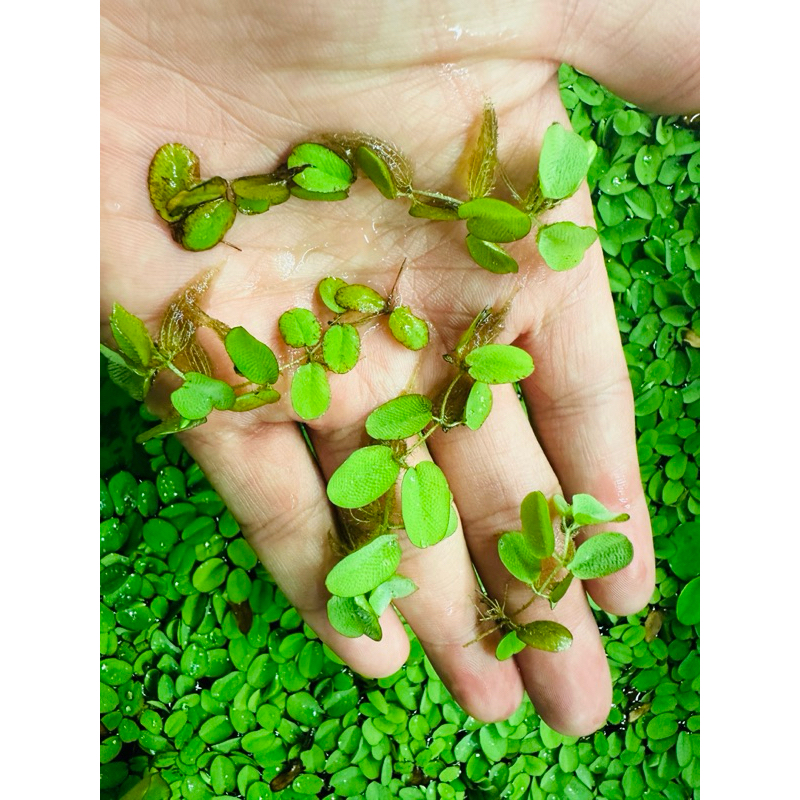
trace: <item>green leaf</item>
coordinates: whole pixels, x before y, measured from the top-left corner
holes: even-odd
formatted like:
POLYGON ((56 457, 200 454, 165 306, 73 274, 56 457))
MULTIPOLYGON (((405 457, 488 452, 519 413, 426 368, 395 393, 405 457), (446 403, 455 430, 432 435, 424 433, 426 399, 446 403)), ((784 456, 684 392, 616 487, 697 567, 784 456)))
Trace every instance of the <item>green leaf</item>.
POLYGON ((393 399, 377 407, 368 417, 366 421, 366 431, 372 438, 382 440, 395 440, 404 439, 419 433, 432 419, 432 402, 426 397, 419 394, 406 394, 393 399))
POLYGON ((327 494, 330 501, 335 505, 342 508, 358 508, 366 505, 380 497, 393 486, 399 474, 400 468, 390 447, 383 445, 372 445, 355 451, 345 460, 331 476, 327 488, 327 494))
POLYGON ((429 343, 429 330, 426 322, 413 314, 407 306, 397 306, 391 313, 389 319, 389 328, 394 338, 405 347, 414 351, 422 349, 429 343))
POLYGON ((517 637, 527 645, 536 649, 552 652, 561 652, 567 650, 571 645, 573 637, 569 630, 564 626, 556 622, 544 620, 540 620, 523 625, 516 629, 517 637))
POLYGON ((120 364, 116 360, 111 362, 107 365, 107 369, 110 380, 124 391, 133 399, 137 401, 143 401, 149 390, 152 378, 152 374, 144 375, 134 371, 126 363, 120 364))
POLYGON ((596 146, 593 142, 585 140, 578 134, 565 128, 559 123, 553 123, 545 133, 539 160, 539 182, 543 197, 558 200, 569 197, 576 191, 586 176, 590 165, 596 151, 596 146))
POLYGON ((325 362, 331 371, 340 374, 346 373, 355 367, 360 353, 360 339, 357 329, 351 324, 337 324, 330 325, 323 338, 323 355, 325 362))
POLYGON ((505 635, 498 644, 495 653, 497 659, 501 661, 505 660, 522 651, 527 645, 519 639, 513 630, 505 634, 505 635))
POLYGON ((540 559, 548 558, 553 554, 555 546, 555 539, 550 515, 548 502, 543 493, 539 491, 535 491, 528 494, 521 503, 520 512, 522 531, 526 538, 533 553, 540 559))
POLYGON ((513 531, 502 534, 498 541, 498 554, 506 569, 516 578, 526 584, 533 584, 538 580, 540 573, 540 563, 539 558, 532 550, 528 539, 522 532, 513 531))
POLYGON ((250 411, 268 404, 272 404, 278 401, 282 394, 270 387, 259 390, 245 393, 238 396, 231 410, 237 412, 241 412, 250 411))
POLYGON ((493 396, 490 388, 488 384, 480 381, 476 381, 471 388, 465 405, 464 418, 466 425, 472 430, 476 430, 480 428, 485 421, 491 411, 493 400, 493 396))
POLYGON ((553 587, 550 592, 548 598, 551 608, 555 608, 557 604, 565 595, 574 578, 574 574, 570 572, 553 587))
POLYGON ((341 634, 349 638, 357 638, 363 634, 376 641, 381 641, 382 633, 377 615, 364 597, 341 597, 333 596, 328 600, 327 607, 328 618, 333 628, 341 634))
POLYGON ((200 182, 199 159, 191 150, 179 143, 164 144, 155 154, 150 164, 148 172, 148 187, 151 203, 160 216, 170 223, 177 218, 167 211, 167 204, 176 194, 192 187, 200 182))
POLYGON ((344 313, 348 310, 336 302, 335 297, 337 291, 342 288, 348 285, 346 281, 340 278, 329 276, 320 281, 317 288, 321 299, 326 306, 335 313, 340 314, 344 313))
POLYGON ((266 211, 273 205, 281 204, 290 198, 290 193, 285 180, 276 179, 274 175, 258 175, 242 177, 232 181, 232 188, 236 205, 240 212, 249 215, 262 213, 266 211))
POLYGON ((278 325, 281 336, 288 345, 295 348, 312 347, 319 342, 321 334, 321 325, 318 319, 310 310, 303 308, 293 308, 283 313, 278 320, 278 325))
POLYGON ((379 617, 394 599, 400 599, 410 595, 418 589, 417 585, 410 579, 399 574, 395 574, 390 578, 382 583, 372 591, 369 597, 369 603, 372 607, 379 617))
POLYGON ((171 394, 171 402, 180 415, 186 419, 197 420, 206 417, 213 409, 226 410, 231 408, 235 401, 235 394, 232 388, 225 382, 196 372, 186 372, 184 384, 171 394))
POLYGON ((643 145, 638 151, 634 163, 634 170, 636 177, 640 184, 647 185, 654 183, 657 179, 664 159, 664 152, 662 148, 656 145, 643 145))
POLYGON ((269 347, 255 338, 244 327, 238 326, 230 329, 225 338, 225 348, 237 371, 253 383, 261 385, 274 384, 278 379, 280 373, 277 358, 269 347))
POLYGON ((351 553, 337 563, 328 574, 325 581, 326 587, 331 594, 341 597, 354 597, 373 590, 393 576, 401 561, 401 550, 397 535, 393 533, 388 533, 377 536, 361 548, 351 553))
POLYGON ((589 538, 580 545, 568 566, 571 572, 579 579, 590 579, 604 577, 624 568, 630 563, 633 557, 633 548, 629 539, 621 533, 599 533, 589 538))
POLYGON ((452 198, 434 193, 414 194, 412 204, 409 210, 409 215, 416 218, 421 218, 439 221, 450 221, 458 219, 457 209, 460 203, 452 198))
POLYGON ((290 394, 293 409, 301 419, 310 420, 320 417, 327 411, 331 400, 331 390, 324 367, 317 363, 309 363, 300 365, 292 379, 290 394))
POLYGON ((347 199, 350 193, 346 190, 335 192, 321 192, 311 191, 298 186, 290 186, 291 195, 300 199, 308 201, 321 202, 341 201, 347 199))
POLYGON ((194 208, 204 203, 226 197, 228 186, 224 178, 217 176, 190 188, 180 191, 167 202, 166 209, 171 218, 177 218, 194 208))
POLYGON ((194 420, 186 419, 178 416, 174 416, 166 419, 157 425, 138 435, 136 438, 137 443, 143 443, 151 439, 163 437, 175 433, 187 430, 198 426, 206 422, 205 417, 194 420))
POLYGON ((691 580, 682 590, 678 598, 676 609, 676 613, 679 621, 683 624, 689 626, 698 624, 700 620, 700 578, 698 577, 691 580))
POLYGON ((450 515, 450 503, 451 493, 445 476, 441 469, 432 462, 424 461, 414 467, 408 469, 403 477, 401 491, 401 505, 403 521, 409 540, 419 549, 434 545, 446 537, 450 515))
POLYGON ((525 351, 512 345, 488 344, 472 350, 463 361, 469 368, 469 375, 475 380, 490 384, 499 384, 519 381, 529 376, 534 371, 534 364, 529 354, 525 351))
POLYGON ((229 570, 229 567, 223 559, 216 557, 205 560, 201 563, 194 572, 192 576, 192 584, 199 592, 210 592, 222 585, 225 581, 229 570))
POLYGON ((481 267, 495 274, 518 273, 518 265, 515 259, 500 245, 479 238, 469 233, 466 239, 466 244, 471 257, 481 267))
POLYGON ((629 519, 629 515, 625 513, 617 513, 608 509, 591 495, 585 494, 577 494, 572 497, 571 512, 576 524, 580 526, 612 522, 621 522, 629 519))
POLYGON ((471 158, 468 179, 468 194, 470 198, 482 198, 491 193, 495 182, 495 174, 498 161, 497 152, 497 118, 495 110, 491 103, 485 102, 483 111, 481 128, 474 152, 471 158))
POLYGON ((314 143, 303 143, 293 149, 287 161, 287 166, 291 168, 306 167, 292 178, 296 184, 309 192, 322 193, 332 193, 348 190, 354 179, 353 171, 348 163, 330 149, 322 145, 314 143))
POLYGON ((383 297, 370 287, 359 284, 351 284, 340 288, 335 295, 335 301, 344 308, 370 314, 382 313, 386 308, 386 302, 383 297))
POLYGON ((642 119, 637 111, 630 109, 620 109, 614 114, 612 118, 614 130, 621 136, 629 136, 636 133, 642 125, 642 119))
POLYGON ((469 233, 478 238, 490 242, 511 242, 524 238, 530 231, 532 224, 530 216, 519 209, 504 201, 494 198, 481 197, 477 199, 466 202, 459 206, 458 211, 459 218, 467 220, 467 226, 469 233))
POLYGON ((393 199, 397 197, 398 190, 389 167, 381 156, 368 147, 362 145, 357 148, 354 154, 355 161, 384 197, 388 199, 393 199))
POLYGON ((129 312, 120 305, 115 302, 110 319, 110 324, 112 333, 122 354, 129 360, 134 367, 145 368, 149 365, 153 352, 153 341, 142 320, 129 312))
POLYGON ((151 773, 146 775, 137 783, 129 789, 121 798, 121 800, 169 800, 171 794, 171 790, 169 785, 159 773, 151 773))
POLYGON ((234 222, 237 210, 235 204, 225 198, 221 198, 196 207, 178 221, 173 224, 173 237, 186 249, 192 251, 202 251, 212 248, 221 241, 234 222))
POLYGON ((541 256, 549 267, 556 271, 565 271, 573 268, 581 262, 586 251, 597 238, 597 231, 589 226, 580 227, 569 221, 562 221, 540 227, 537 233, 537 243, 541 256))

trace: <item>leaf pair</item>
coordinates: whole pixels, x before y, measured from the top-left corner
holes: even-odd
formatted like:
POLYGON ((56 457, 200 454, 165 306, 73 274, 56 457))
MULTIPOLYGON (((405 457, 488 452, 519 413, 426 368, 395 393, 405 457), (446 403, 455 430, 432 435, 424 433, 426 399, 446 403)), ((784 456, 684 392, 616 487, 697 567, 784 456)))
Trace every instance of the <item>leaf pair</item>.
POLYGON ((532 586, 536 584, 541 574, 541 561, 553 555, 555 547, 555 538, 548 503, 542 492, 536 491, 529 494, 523 499, 520 509, 521 530, 503 533, 498 540, 498 554, 505 567, 515 577, 522 582, 532 586))

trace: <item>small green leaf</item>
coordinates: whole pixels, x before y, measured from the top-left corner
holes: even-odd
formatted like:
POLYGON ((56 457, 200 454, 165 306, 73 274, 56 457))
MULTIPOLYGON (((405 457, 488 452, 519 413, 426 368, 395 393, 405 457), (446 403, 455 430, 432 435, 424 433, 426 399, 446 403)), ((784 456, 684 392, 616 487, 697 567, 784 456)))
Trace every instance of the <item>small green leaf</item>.
POLYGON ((226 197, 228 185, 224 178, 217 176, 190 188, 180 191, 167 202, 166 209, 171 218, 177 218, 201 204, 226 197))
POLYGON ((474 152, 471 157, 468 181, 468 193, 470 198, 482 198, 491 193, 494 187, 496 167, 498 162, 497 153, 497 118, 495 110, 491 103, 485 102, 483 111, 481 128, 474 152))
POLYGON ((530 216, 519 209, 504 201, 494 198, 482 197, 462 204, 458 209, 459 218, 467 220, 467 226, 469 233, 478 238, 490 242, 511 242, 524 238, 530 231, 532 224, 530 216))
POLYGON ((238 326, 230 329, 225 338, 225 348, 237 371, 253 383, 261 385, 274 384, 278 379, 280 373, 277 358, 269 347, 255 338, 244 327, 238 326))
POLYGON ((441 469, 432 462, 424 461, 414 467, 408 469, 403 477, 401 491, 401 505, 403 521, 409 539, 418 549, 434 545, 446 537, 450 515, 450 490, 445 476, 441 469))
POLYGON ((352 639, 364 635, 376 641, 381 641, 382 633, 377 615, 364 597, 341 597, 333 596, 328 600, 327 607, 328 618, 333 628, 342 635, 352 639))
POLYGON ((564 497, 560 494, 556 494, 551 499, 552 507, 556 512, 559 515, 564 518, 572 516, 572 509, 571 505, 567 503, 564 497))
POLYGON ((153 352, 153 341, 142 320, 129 312, 116 302, 109 320, 112 333, 122 354, 136 367, 145 368, 149 365, 153 352))
POLYGON ((589 538, 579 546, 572 561, 568 565, 571 572, 579 579, 592 579, 606 576, 624 568, 630 563, 633 557, 633 548, 629 539, 622 534, 610 532, 598 534, 589 538))
POLYGON ((390 168, 379 154, 367 147, 362 145, 357 148, 354 154, 355 161, 384 197, 388 199, 393 199, 397 197, 397 189, 390 168))
POLYGON ((700 620, 700 578, 698 577, 691 580, 682 590, 678 598, 676 609, 676 613, 679 621, 683 624, 689 626, 698 624, 700 620))
POLYGON ((451 198, 441 198, 415 195, 411 206, 409 209, 409 215, 416 218, 429 219, 439 221, 450 221, 459 219, 457 210, 459 203, 451 198))
POLYGON ((562 221, 540 227, 537 233, 537 243, 541 256, 549 267, 556 271, 565 271, 573 268, 581 262, 586 251, 597 238, 597 231, 589 226, 580 227, 569 221, 562 221))
POLYGON ((548 598, 551 608, 555 608, 558 602, 563 598, 572 582, 574 577, 574 575, 570 572, 551 589, 548 598))
POLYGON ((152 379, 152 373, 147 375, 143 375, 135 371, 125 363, 121 364, 114 360, 107 365, 108 376, 113 383, 118 386, 124 391, 133 399, 137 401, 141 401, 145 399, 150 387, 152 379))
POLYGON ((318 319, 310 310, 303 308, 293 308, 283 313, 277 322, 281 336, 288 345, 295 348, 312 347, 319 342, 321 334, 321 325, 318 319))
POLYGON ((505 635, 498 644, 495 653, 497 659, 501 661, 505 660, 522 651, 527 645, 519 639, 513 630, 505 634, 505 635))
POLYGON ((238 396, 231 410, 237 412, 241 412, 250 411, 268 404, 272 404, 278 401, 281 396, 279 392, 270 387, 259 390, 245 393, 238 396))
POLYGON ((358 360, 360 352, 360 338, 357 330, 353 325, 336 323, 330 326, 323 337, 323 357, 330 370, 339 374, 345 373, 354 368, 358 360))
POLYGON ((593 142, 585 140, 578 134, 565 128, 559 123, 553 123, 545 133, 539 160, 539 182, 543 197, 558 200, 569 197, 576 191, 586 176, 590 165, 596 151, 596 146, 593 142))
POLYGON ((335 301, 344 308, 370 314, 382 313, 386 308, 386 302, 383 297, 370 287, 359 284, 351 284, 340 288, 335 295, 335 301))
POLYGON ((466 244, 471 257, 481 267, 495 274, 518 273, 518 265, 516 261, 501 245, 478 238, 470 233, 466 238, 466 244))
POLYGON ((194 572, 192 576, 192 584, 199 592, 210 592, 222 585, 225 581, 229 570, 229 567, 223 559, 215 557, 207 559, 200 564, 194 572))
POLYGON ((640 184, 645 185, 649 185, 653 183, 657 180, 664 158, 664 149, 656 145, 643 145, 637 152, 634 164, 634 170, 636 177, 640 184))
POLYGON ((631 109, 620 109, 614 114, 612 118, 614 130, 621 136, 629 136, 637 132, 641 126, 642 120, 638 112, 631 109))
POLYGON ((148 174, 148 186, 151 203, 163 219, 173 222, 177 217, 167 212, 167 204, 179 192, 189 189, 200 182, 199 159, 191 150, 179 143, 164 144, 155 154, 150 164, 148 174))
POLYGON ((383 445, 373 445, 354 451, 331 476, 327 488, 327 494, 330 501, 335 505, 342 508, 358 508, 366 505, 380 497, 393 486, 399 474, 400 468, 390 447, 383 445))
POLYGON ((151 439, 163 437, 175 433, 191 429, 207 422, 205 417, 194 420, 186 419, 179 416, 174 416, 166 419, 157 425, 138 435, 136 438, 137 443, 143 443, 151 439))
POLYGON ((308 201, 321 202, 341 201, 347 199, 349 192, 348 190, 333 192, 321 192, 311 191, 298 186, 290 186, 291 195, 300 199, 308 201))
POLYGON ((573 637, 569 630, 564 626, 556 622, 544 620, 540 620, 523 625, 516 629, 517 637, 527 645, 536 649, 552 652, 561 652, 567 650, 571 645, 573 637))
POLYGON ((267 211, 270 207, 284 202, 289 199, 290 193, 285 180, 280 180, 271 175, 245 176, 232 181, 232 188, 236 205, 240 212, 249 215, 258 214, 267 211))
POLYGON ((171 790, 169 785, 159 773, 150 773, 132 787, 122 796, 121 800, 169 800, 171 794, 171 790))
POLYGON ((379 617, 394 599, 400 599, 410 595, 418 589, 417 585, 410 579, 396 573, 373 590, 369 597, 369 603, 372 607, 379 617))
POLYGON ((432 402, 426 397, 419 394, 406 394, 393 399, 379 406, 367 417, 366 424, 367 433, 374 439, 385 440, 392 440, 405 439, 418 433, 432 420, 432 402))
POLYGON ((292 379, 290 394, 293 409, 302 420, 311 420, 322 416, 328 409, 331 399, 331 390, 324 367, 317 363, 309 363, 300 365, 292 379))
POLYGON ((540 561, 531 548, 529 540, 522 532, 513 531, 504 533, 498 539, 498 554, 506 569, 516 578, 526 584, 533 584, 538 580, 540 573, 540 561))
POLYGON ((464 418, 466 425, 472 430, 476 430, 480 428, 485 421, 491 411, 493 400, 492 392, 488 384, 480 381, 476 381, 471 388, 465 405, 464 418))
POLYGON ((354 597, 373 590, 393 576, 401 561, 401 548, 396 534, 389 533, 377 536, 361 548, 349 554, 335 565, 328 574, 325 581, 327 589, 334 595, 341 597, 354 597))
POLYGON ((330 149, 322 145, 314 143, 303 143, 293 149, 287 161, 287 166, 291 168, 304 167, 306 168, 294 175, 293 180, 300 187, 310 192, 321 193, 332 193, 348 190, 354 179, 353 171, 348 163, 330 149))
POLYGON ((230 409, 235 404, 235 394, 232 388, 225 382, 196 372, 187 372, 185 383, 171 394, 171 401, 176 410, 185 419, 196 420, 206 417, 214 408, 222 410, 230 409))
POLYGON ((173 223, 173 237, 186 249, 192 251, 202 251, 212 248, 221 241, 234 222, 237 210, 235 204, 225 198, 221 198, 196 207, 184 216, 177 222, 173 223))
POLYGON ((520 512, 522 531, 526 538, 533 553, 540 559, 548 558, 553 554, 555 546, 555 540, 548 502, 543 493, 539 491, 535 491, 528 494, 521 503, 520 512))
POLYGON ((611 511, 589 494, 577 494, 572 497, 571 512, 575 523, 580 526, 611 522, 619 522, 628 520, 630 516, 626 513, 618 513, 611 511))
POLYGON ((529 354, 525 351, 512 345, 488 344, 472 350, 463 361, 469 368, 469 375, 475 380, 490 384, 499 384, 519 381, 529 376, 534 371, 534 364, 529 354))
POLYGON ((337 291, 342 288, 348 285, 346 281, 340 278, 329 276, 320 281, 317 288, 321 299, 326 306, 335 313, 340 314, 344 313, 348 310, 336 302, 335 297, 337 291))
POLYGON ((405 347, 414 351, 422 349, 429 343, 429 330, 426 322, 413 314, 407 306, 397 306, 391 313, 389 319, 389 327, 394 338, 405 347))

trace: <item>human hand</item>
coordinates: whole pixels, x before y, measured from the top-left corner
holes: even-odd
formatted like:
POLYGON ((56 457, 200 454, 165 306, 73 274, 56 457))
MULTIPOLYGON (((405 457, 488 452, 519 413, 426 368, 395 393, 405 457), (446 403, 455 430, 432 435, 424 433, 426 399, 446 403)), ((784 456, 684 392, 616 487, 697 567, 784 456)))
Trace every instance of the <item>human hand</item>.
MULTIPOLYGON (((233 177, 272 170, 294 144, 322 131, 363 131, 393 141, 410 157, 419 184, 459 195, 458 161, 474 135, 485 97, 491 97, 499 118, 500 156, 513 183, 523 187, 531 179, 544 130, 554 120, 565 122, 555 74, 562 56, 583 67, 571 36, 558 36, 564 13, 547 3, 530 3, 516 19, 503 18, 481 3, 433 18, 421 8, 361 3, 270 5, 242 1, 188 15, 179 4, 104 4, 102 217, 103 319, 116 300, 155 327, 170 297, 210 265, 220 268, 204 307, 216 319, 246 328, 281 354, 275 324, 283 310, 314 304, 316 283, 331 274, 389 293, 403 259, 408 263, 397 289, 401 301, 431 323, 431 344, 417 354, 402 349, 378 324, 365 335, 357 369, 332 379, 333 401, 328 413, 308 425, 320 464, 312 462, 288 399, 245 415, 219 414, 181 438, 221 494, 270 573, 319 636, 359 673, 376 676, 393 673, 406 659, 409 640, 391 607, 382 617, 383 641, 342 638, 327 623, 324 579, 335 561, 327 541, 335 522, 323 481, 364 439, 364 418, 374 407, 409 388, 432 395, 449 379, 442 357, 479 309, 501 305, 519 285, 501 340, 529 350, 537 369, 522 385, 533 428, 510 386, 494 387, 494 411, 479 432, 456 430, 429 438, 427 453, 447 474, 462 523, 454 535, 429 550, 406 549, 401 570, 421 588, 397 605, 457 701, 472 715, 487 721, 510 715, 526 687, 539 713, 553 727, 571 734, 590 733, 605 722, 611 698, 607 661, 584 592, 577 580, 554 613, 533 605, 529 617, 555 618, 575 634, 571 650, 557 655, 526 649, 513 661, 497 662, 491 637, 464 649, 480 632, 474 605, 477 588, 473 563, 491 595, 503 599, 509 577, 497 556, 495 533, 518 527, 519 502, 530 491, 592 494, 609 507, 632 515, 624 530, 634 543, 635 561, 621 573, 585 585, 596 602, 613 614, 636 613, 652 594, 654 569, 648 514, 638 475, 631 392, 599 245, 570 273, 553 273, 543 265, 531 240, 510 247, 521 266, 519 276, 494 276, 478 268, 465 251, 462 226, 410 219, 402 202, 384 200, 366 179, 357 182, 343 203, 290 202, 256 218, 239 217, 226 238, 242 252, 221 246, 201 254, 184 252, 171 240, 146 197, 146 172, 151 156, 163 142, 182 141, 202 157, 203 173, 233 177)), ((592 225, 590 198, 585 190, 558 207, 551 217, 592 225)), ((687 98, 663 96, 639 77, 626 94, 678 109, 687 98)), ((513 582, 507 593, 510 608, 528 599, 513 582)), ((597 77, 615 72, 600 58, 597 77)))

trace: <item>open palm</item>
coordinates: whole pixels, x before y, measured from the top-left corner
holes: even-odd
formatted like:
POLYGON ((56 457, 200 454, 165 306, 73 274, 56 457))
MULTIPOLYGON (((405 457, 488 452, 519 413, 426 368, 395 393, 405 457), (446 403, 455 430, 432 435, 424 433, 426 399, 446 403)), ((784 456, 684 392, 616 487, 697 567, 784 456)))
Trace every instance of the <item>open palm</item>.
MULTIPOLYGON (((450 380, 451 369, 442 358, 479 310, 513 299, 500 340, 530 352, 537 368, 522 386, 530 418, 509 385, 493 387, 494 410, 480 431, 458 429, 430 437, 422 457, 433 459, 447 474, 461 522, 455 534, 429 550, 404 547, 402 570, 420 589, 397 605, 455 698, 470 714, 487 721, 506 717, 517 707, 524 687, 549 725, 571 734, 589 733, 604 723, 611 695, 607 662, 584 590, 612 614, 636 613, 652 593, 654 566, 648 514, 639 479, 631 393, 600 249, 594 245, 576 270, 555 274, 541 262, 531 237, 509 247, 520 266, 519 275, 493 275, 477 267, 465 249, 463 224, 410 218, 407 202, 385 200, 367 180, 357 180, 345 202, 319 203, 293 199, 263 215, 237 218, 225 241, 206 253, 187 253, 172 241, 146 196, 146 171, 152 155, 164 142, 183 142, 200 156, 203 176, 235 177, 272 171, 295 144, 323 132, 363 131, 395 142, 415 166, 415 185, 465 197, 463 153, 475 139, 485 98, 493 100, 499 121, 499 155, 510 181, 523 191, 533 175, 544 130, 554 121, 566 122, 557 87, 558 52, 543 43, 560 22, 547 19, 547 4, 532 3, 519 20, 498 19, 485 4, 433 17, 421 3, 376 4, 258 3, 242 0, 184 18, 181 4, 106 3, 103 33, 102 314, 117 301, 156 329, 170 297, 207 268, 218 270, 202 306, 213 318, 248 329, 288 362, 293 356, 277 336, 277 317, 295 305, 324 313, 314 288, 330 274, 389 294, 405 261, 394 296, 430 324, 432 341, 422 352, 407 351, 390 336, 384 319, 362 329, 362 356, 353 372, 331 376, 332 405, 308 426, 320 462, 312 460, 288 398, 288 380, 281 377, 282 401, 247 414, 217 413, 182 439, 221 494, 269 572, 319 636, 358 672, 378 677, 399 669, 409 651, 406 632, 392 607, 382 615, 382 641, 342 638, 327 622, 325 576, 336 561, 327 538, 337 522, 325 495, 325 480, 352 451, 367 443, 363 420, 376 406, 408 390, 433 396, 450 380), (526 618, 553 618, 565 624, 575 636, 571 650, 556 655, 527 649, 507 663, 494 659, 495 635, 464 648, 484 630, 476 615, 477 572, 489 592, 515 608, 530 596, 508 576, 497 556, 496 533, 519 528, 519 501, 536 488, 547 494, 589 492, 609 507, 632 515, 623 530, 634 542, 633 564, 612 577, 572 587, 554 613, 534 603, 526 618)), ((592 225, 591 207, 586 189, 552 212, 552 218, 592 225)))

